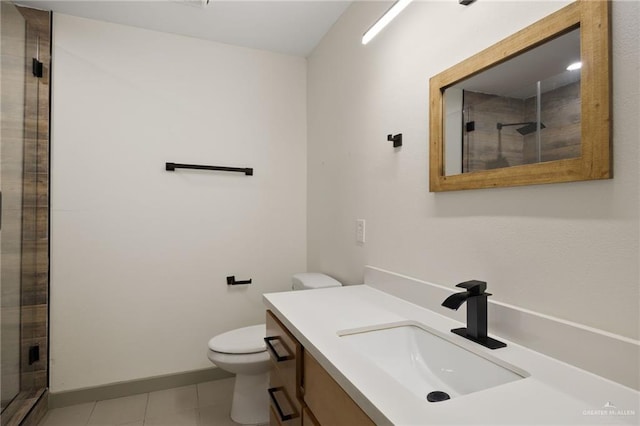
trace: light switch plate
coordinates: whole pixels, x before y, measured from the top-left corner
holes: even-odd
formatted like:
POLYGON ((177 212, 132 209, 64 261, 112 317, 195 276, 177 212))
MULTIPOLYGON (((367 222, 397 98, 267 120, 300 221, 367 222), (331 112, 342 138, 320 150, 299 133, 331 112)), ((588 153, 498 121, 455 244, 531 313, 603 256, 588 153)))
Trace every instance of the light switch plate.
POLYGON ((366 243, 365 242, 365 220, 363 219, 357 219, 356 222, 356 242, 362 244, 366 243))

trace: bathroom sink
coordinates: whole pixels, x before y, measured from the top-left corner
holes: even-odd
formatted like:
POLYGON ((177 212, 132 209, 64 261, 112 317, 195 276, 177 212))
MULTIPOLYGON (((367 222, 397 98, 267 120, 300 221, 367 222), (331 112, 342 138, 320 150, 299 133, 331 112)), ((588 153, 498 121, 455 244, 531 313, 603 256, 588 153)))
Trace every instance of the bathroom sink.
POLYGON ((354 350, 371 361, 378 367, 420 398, 425 399, 430 394, 429 400, 442 400, 476 392, 525 378, 529 374, 517 368, 480 351, 476 352, 453 343, 448 336, 418 323, 410 322, 401 322, 369 328, 342 331, 337 334, 354 350))

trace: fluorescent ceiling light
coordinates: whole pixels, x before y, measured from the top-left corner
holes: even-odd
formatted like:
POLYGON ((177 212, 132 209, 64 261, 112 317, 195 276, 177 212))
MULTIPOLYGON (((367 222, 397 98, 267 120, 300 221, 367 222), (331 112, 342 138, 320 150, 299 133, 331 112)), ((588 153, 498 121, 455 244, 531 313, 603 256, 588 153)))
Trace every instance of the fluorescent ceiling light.
POLYGON ((374 25, 370 27, 364 35, 362 39, 362 44, 366 45, 370 41, 407 6, 413 0, 397 0, 374 25))
POLYGON ((566 70, 571 71, 577 70, 581 69, 582 65, 582 62, 577 62, 570 64, 566 69, 566 70))

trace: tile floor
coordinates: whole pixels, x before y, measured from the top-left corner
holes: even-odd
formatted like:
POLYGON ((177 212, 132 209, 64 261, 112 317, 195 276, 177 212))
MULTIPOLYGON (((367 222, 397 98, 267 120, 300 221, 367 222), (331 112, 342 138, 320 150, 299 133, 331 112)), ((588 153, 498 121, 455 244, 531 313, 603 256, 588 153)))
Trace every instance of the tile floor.
POLYGON ((93 402, 49 410, 38 426, 229 426, 237 425, 229 418, 234 379, 229 378, 199 384, 113 399, 93 402))

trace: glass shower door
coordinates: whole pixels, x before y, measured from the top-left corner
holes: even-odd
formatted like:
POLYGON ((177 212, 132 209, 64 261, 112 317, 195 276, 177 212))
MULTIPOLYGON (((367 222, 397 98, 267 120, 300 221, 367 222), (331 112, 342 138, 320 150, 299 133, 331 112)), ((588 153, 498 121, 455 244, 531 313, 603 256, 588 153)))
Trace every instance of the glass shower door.
POLYGON ((1 199, 0 234, 0 289, 1 321, 0 326, 1 354, 1 395, 2 411, 20 393, 20 381, 21 289, 22 217, 24 132, 25 126, 25 105, 26 23, 24 18, 14 5, 1 1, 1 52, 0 90, 2 102, 1 110, 0 157, 0 195, 1 199))
POLYGON ((42 408, 46 408, 48 373, 48 201, 49 141, 50 13, 18 6, 6 1, 0 1, 0 96, 1 102, 0 113, 0 392, 2 411, 0 418, 2 426, 30 421, 35 424, 44 412, 42 408))

